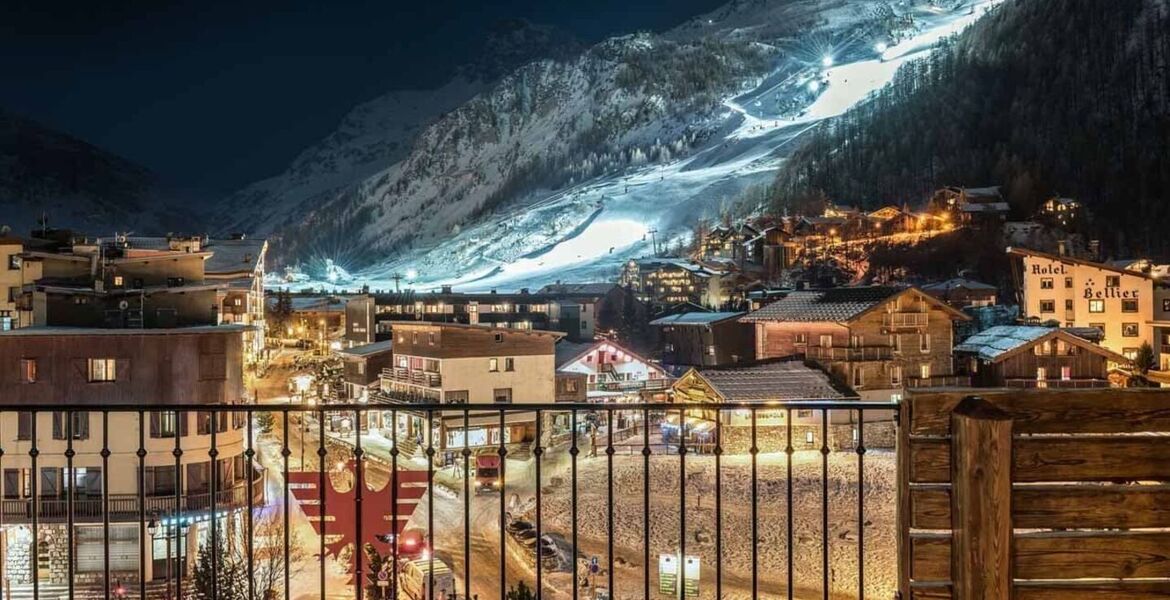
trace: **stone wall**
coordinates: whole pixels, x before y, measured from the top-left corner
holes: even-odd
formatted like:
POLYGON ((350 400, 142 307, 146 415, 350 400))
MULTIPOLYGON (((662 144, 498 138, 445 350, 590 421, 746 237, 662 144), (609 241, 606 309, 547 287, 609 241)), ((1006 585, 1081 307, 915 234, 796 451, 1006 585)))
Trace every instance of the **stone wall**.
MULTIPOLYGON (((69 539, 67 526, 59 524, 42 524, 37 528, 40 541, 38 554, 42 558, 37 562, 41 570, 38 577, 39 582, 49 585, 68 583, 69 539)), ((31 528, 25 525, 7 527, 4 561, 6 575, 11 585, 31 585, 33 580, 32 570, 34 551, 31 528)), ((74 583, 79 585, 100 584, 104 581, 104 573, 74 573, 74 583)), ((112 571, 110 576, 125 584, 139 581, 137 572, 112 571)))

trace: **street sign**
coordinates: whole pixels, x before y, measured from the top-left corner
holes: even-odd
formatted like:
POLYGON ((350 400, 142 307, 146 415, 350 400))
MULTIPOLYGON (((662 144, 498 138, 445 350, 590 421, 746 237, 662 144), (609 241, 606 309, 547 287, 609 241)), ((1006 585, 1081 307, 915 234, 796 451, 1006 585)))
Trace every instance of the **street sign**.
POLYGON ((591 574, 596 574, 600 571, 599 560, 597 556, 593 556, 590 561, 589 567, 591 574))
POLYGON ((678 565, 677 556, 672 554, 661 554, 659 558, 659 594, 672 598, 676 597, 677 593, 678 565))
POLYGON ((389 572, 382 568, 377 574, 377 578, 380 584, 383 582, 388 582, 390 576, 389 572))

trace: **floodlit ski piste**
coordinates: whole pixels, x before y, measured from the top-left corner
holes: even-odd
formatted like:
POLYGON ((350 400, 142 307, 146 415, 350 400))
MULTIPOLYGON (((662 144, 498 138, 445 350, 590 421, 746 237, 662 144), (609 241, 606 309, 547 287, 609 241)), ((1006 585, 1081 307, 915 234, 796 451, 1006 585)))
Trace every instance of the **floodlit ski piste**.
POLYGON ((918 13, 919 32, 891 46, 850 37, 825 51, 819 59, 811 60, 787 52, 779 65, 752 88, 724 101, 717 134, 682 159, 628 168, 624 173, 593 179, 538 198, 467 228, 431 247, 413 249, 378 265, 351 273, 331 257, 323 257, 324 268, 314 277, 294 269, 275 277, 274 284, 299 288, 350 289, 364 285, 374 289, 394 289, 396 285, 426 290, 447 284, 466 291, 539 287, 557 280, 587 281, 612 280, 626 260, 652 256, 655 248, 672 248, 688 240, 697 217, 717 215, 721 206, 753 186, 769 184, 796 139, 823 120, 838 116, 890 82, 900 65, 928 55, 938 42, 961 31, 1004 0, 985 0, 951 11, 935 7, 918 13), (779 109, 802 103, 796 114, 779 109))

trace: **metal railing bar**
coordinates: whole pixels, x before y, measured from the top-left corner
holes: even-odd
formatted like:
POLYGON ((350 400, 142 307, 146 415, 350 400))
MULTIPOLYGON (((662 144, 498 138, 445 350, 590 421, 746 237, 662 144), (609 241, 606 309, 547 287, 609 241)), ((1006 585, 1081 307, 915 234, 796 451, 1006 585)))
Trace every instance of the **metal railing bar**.
MULTIPOLYGON (((247 492, 246 537, 246 549, 248 577, 247 585, 248 591, 247 600, 255 600, 255 588, 254 541, 255 531, 254 527, 255 493, 250 484, 247 492)), ((246 422, 246 449, 244 454, 249 475, 249 483, 252 479, 253 460, 255 455, 253 437, 253 411, 249 410, 245 412, 246 422)))
POLYGON ((828 410, 823 410, 821 434, 822 438, 821 452, 822 456, 821 499, 822 507, 822 596, 823 600, 830 600, 829 540, 828 463, 828 458, 830 451, 828 444, 828 410))
MULTIPOLYGON (((500 499, 499 504, 499 542, 500 562, 499 566, 500 588, 500 597, 505 598, 507 594, 506 549, 506 524, 505 517, 506 491, 506 459, 507 451, 505 447, 505 410, 501 409, 499 413, 499 428, 498 432, 499 442, 497 453, 499 457, 499 463, 498 470, 500 499)), ((465 439, 469 433, 464 429, 465 439)))
POLYGON ((68 562, 67 569, 67 593, 69 600, 73 600, 75 593, 74 575, 75 571, 75 534, 74 530, 75 490, 72 483, 76 481, 74 462, 75 451, 73 445, 74 433, 73 418, 71 414, 66 419, 66 431, 67 447, 65 452, 67 476, 69 481, 67 507, 67 558, 68 562))
POLYGON ((354 574, 357 600, 363 600, 365 587, 364 582, 363 564, 364 550, 362 546, 363 518, 363 495, 365 486, 363 458, 364 454, 361 437, 362 426, 362 413, 360 409, 354 411, 354 423, 355 443, 353 454, 355 463, 354 496, 355 523, 354 562, 354 574))
POLYGON ((611 598, 616 596, 614 576, 614 539, 616 534, 614 519, 614 477, 613 473, 614 463, 613 432, 613 418, 614 414, 611 410, 607 415, 607 446, 606 450, 607 460, 607 531, 608 535, 607 558, 607 575, 608 591, 611 598))
POLYGON ((542 443, 543 437, 543 414, 538 410, 536 414, 536 446, 533 452, 535 465, 535 528, 537 540, 535 595, 536 600, 542 600, 543 587, 543 573, 542 565, 543 561, 542 550, 543 539, 542 522, 542 478, 541 467, 543 451, 542 443))
POLYGON ((213 597, 219 598, 219 559, 220 545, 217 510, 217 500, 219 477, 217 439, 217 434, 219 427, 219 414, 210 414, 210 447, 208 451, 208 456, 210 460, 210 493, 211 491, 209 518, 210 522, 211 566, 211 588, 213 597))
POLYGON ((785 416, 786 430, 786 446, 784 451, 786 455, 786 546, 787 550, 786 555, 787 599, 794 600, 794 538, 793 525, 794 521, 793 466, 793 456, 795 451, 792 440, 792 409, 788 408, 785 416))
POLYGON ((650 458, 651 452, 650 448, 649 435, 650 424, 648 407, 643 407, 643 447, 642 451, 643 459, 643 551, 644 555, 643 568, 643 598, 650 598, 650 497, 650 458))
POLYGON ((759 543, 758 520, 758 449, 757 426, 758 416, 757 411, 753 408, 750 413, 751 423, 750 427, 751 445, 749 450, 750 456, 751 508, 751 550, 752 598, 759 598, 758 571, 758 547, 759 543))
MULTIPOLYGON (((138 490, 139 524, 139 590, 141 598, 146 598, 146 542, 148 538, 148 533, 146 524, 145 479, 146 468, 145 461, 147 454, 145 446, 145 412, 141 410, 138 413, 138 490)), ((73 420, 71 413, 67 419, 71 430, 73 420)), ((71 439, 72 435, 71 431, 66 435, 71 439)), ((71 497, 73 485, 70 485, 71 497)), ((71 484, 75 481, 72 477, 71 484)))
POLYGON ((572 440, 570 449, 571 465, 571 520, 572 524, 571 533, 572 555, 571 559, 572 567, 572 600, 578 600, 579 553, 578 536, 578 499, 577 495, 578 473, 577 457, 579 452, 577 444, 578 439, 577 412, 574 408, 571 412, 571 430, 572 440))
POLYGON ((864 443, 864 410, 858 409, 858 433, 856 448, 858 466, 858 600, 865 600, 865 516, 864 479, 864 457, 866 450, 864 443))
POLYGON ((290 491, 289 474, 290 476, 289 459, 291 452, 289 445, 289 413, 285 412, 282 416, 282 444, 281 448, 282 474, 282 525, 283 547, 283 579, 285 600, 290 600, 290 571, 289 567, 290 557, 290 506, 289 501, 290 491))
MULTIPOLYGON (((318 451, 318 495, 319 509, 317 513, 320 519, 319 552, 319 578, 320 596, 323 600, 326 596, 326 522, 324 518, 326 514, 326 489, 327 481, 325 468, 327 453, 325 438, 325 424, 326 414, 323 409, 318 412, 319 440, 318 451)), ((288 586, 286 582, 286 591, 288 586)))
POLYGON ((102 471, 103 485, 102 493, 103 537, 103 569, 105 588, 105 599, 109 600, 112 590, 109 536, 110 528, 109 493, 109 457, 111 453, 109 446, 109 410, 102 410, 103 447, 101 453, 103 467, 102 471))

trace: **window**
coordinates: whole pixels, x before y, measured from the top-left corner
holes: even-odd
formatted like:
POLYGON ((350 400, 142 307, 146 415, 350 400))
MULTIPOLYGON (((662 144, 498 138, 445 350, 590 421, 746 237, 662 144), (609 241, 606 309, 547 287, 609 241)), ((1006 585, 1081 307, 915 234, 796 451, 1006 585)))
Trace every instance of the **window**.
POLYGON ((898 386, 902 385, 902 366, 892 366, 890 372, 890 381, 891 385, 898 386))
POLYGON ((160 466, 146 467, 143 493, 148 496, 162 496, 173 495, 176 491, 175 468, 172 464, 167 466, 160 466))
POLYGON ((812 412, 814 412, 811 409, 807 410, 797 410, 797 418, 806 419, 812 417, 812 412))
POLYGON ((900 334, 892 334, 890 337, 890 343, 893 348, 893 352, 896 354, 900 354, 902 350, 901 342, 901 338, 900 334))
POLYGON ((0 331, 9 331, 13 329, 14 320, 7 311, 0 311, 0 331))
POLYGON ((21 257, 17 254, 9 254, 7 263, 9 270, 19 270, 21 267, 21 257))
POLYGON ((1116 275, 1106 276, 1106 287, 1111 288, 1120 287, 1120 276, 1116 275))
POLYGON ((931 364, 927 363, 920 365, 920 375, 919 373, 921 379, 929 379, 931 376, 931 364))
POLYGON ((1054 289, 1054 282, 1053 278, 1041 278, 1041 283, 1040 288, 1048 290, 1049 289, 1054 289))
POLYGON ((111 358, 103 358, 99 359, 88 359, 88 382, 112 382, 116 380, 116 360, 111 358))
POLYGON ((183 413, 179 414, 172 411, 164 412, 152 412, 150 415, 150 436, 153 438, 173 438, 176 433, 176 424, 181 428, 180 436, 186 436, 188 432, 186 420, 187 413, 183 413))
POLYGON ((28 469, 4 469, 3 476, 4 498, 11 499, 27 497, 32 493, 29 486, 29 473, 28 469))
POLYGON ((81 440, 89 438, 89 413, 84 411, 80 412, 66 413, 57 411, 53 413, 53 439, 58 440, 65 440, 70 432, 69 427, 72 427, 71 431, 73 439, 81 440))
POLYGON ((794 336, 794 344, 807 344, 808 338, 808 333, 796 333, 794 336))
POLYGON ((1122 299, 1122 312, 1129 313, 1135 313, 1139 311, 1138 301, 1135 299, 1122 299))
POLYGON ((576 393, 578 390, 578 381, 575 379, 565 379, 565 391, 569 393, 576 393))
POLYGON ((502 343, 503 341, 503 337, 504 337, 502 333, 495 333, 494 336, 494 342, 497 343, 502 343))
POLYGON ((714 345, 709 345, 707 348, 707 354, 711 356, 715 356, 716 354, 716 346, 714 345))
POLYGON ((1089 313, 1105 313, 1105 307, 1104 300, 1100 299, 1090 299, 1089 302, 1089 313))
POLYGON ((1061 379, 1065 381, 1071 380, 1071 366, 1061 366, 1061 379))
POLYGON ((833 345, 833 339, 831 335, 825 334, 819 335, 819 343, 821 347, 827 348, 831 348, 833 345))
POLYGON ((31 431, 33 426, 33 413, 29 412, 18 412, 18 425, 17 440, 22 441, 26 441, 31 439, 32 435, 31 431))
POLYGON ((20 359, 20 365, 21 383, 35 383, 37 380, 37 363, 36 359, 20 359))
POLYGON ((1034 354, 1037 356, 1046 356, 1051 354, 1051 350, 1049 341, 1045 341, 1040 344, 1034 345, 1034 354))
POLYGON ((512 388, 497 388, 493 390, 493 401, 498 404, 510 404, 512 401, 512 388))
POLYGON ((1073 282, 1073 278, 1071 277, 1065 277, 1064 280, 1064 287, 1067 289, 1071 289, 1074 287, 1073 282))
POLYGON ((185 283, 185 279, 182 277, 167 277, 167 287, 182 287, 185 283))
POLYGON ((437 340, 437 336, 435 332, 429 332, 428 335, 428 344, 433 346, 434 345, 435 345, 437 340))
POLYGON ((1040 313, 1055 313, 1055 300, 1040 300, 1040 313))
POLYGON ((920 335, 920 353, 926 354, 930 352, 931 346, 931 335, 927 333, 920 335))
POLYGON ((1073 311, 1074 309, 1074 303, 1072 299, 1066 299, 1064 303, 1064 307, 1066 311, 1073 311))
POLYGON ((855 368, 853 371, 853 386, 858 387, 862 386, 863 378, 863 373, 861 368, 855 368))
POLYGON ((1046 387, 1047 371, 1045 367, 1037 367, 1036 372, 1036 379, 1038 383, 1038 387, 1046 387))
POLYGON ((1165 312, 1170 312, 1170 298, 1166 299, 1162 299, 1162 311, 1165 312))
POLYGON ((233 299, 233 303, 235 307, 240 307, 244 304, 242 298, 237 297, 233 299))
POLYGON ((113 277, 113 287, 123 287, 124 283, 124 279, 123 276, 117 275, 113 277))
POLYGON ((100 467, 80 467, 73 470, 72 481, 65 480, 65 486, 73 488, 75 496, 101 497, 102 492, 102 471, 100 467))
POLYGON ((1138 323, 1122 323, 1122 337, 1140 337, 1140 329, 1138 323))
POLYGON ((1122 355, 1127 359, 1132 361, 1136 359, 1138 354, 1139 350, 1138 348, 1124 348, 1122 351, 1122 355))
POLYGON ((514 358, 508 357, 505 360, 505 371, 511 372, 515 371, 514 358))
POLYGON ((674 346, 673 344, 668 342, 669 343, 664 343, 664 352, 667 353, 673 353, 674 351, 674 346))
POLYGON ((499 362, 498 358, 489 358, 489 372, 499 372, 499 362))

